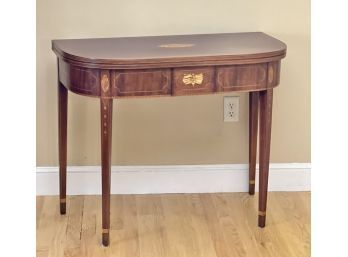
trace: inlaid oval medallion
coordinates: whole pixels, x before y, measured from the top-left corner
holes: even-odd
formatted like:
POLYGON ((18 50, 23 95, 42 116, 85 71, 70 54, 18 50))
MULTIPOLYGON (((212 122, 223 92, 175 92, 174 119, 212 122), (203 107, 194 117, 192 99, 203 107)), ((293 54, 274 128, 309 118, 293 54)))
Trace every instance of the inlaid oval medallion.
POLYGON ((105 74, 103 74, 101 82, 101 86, 104 93, 106 93, 109 89, 109 80, 107 75, 105 74))

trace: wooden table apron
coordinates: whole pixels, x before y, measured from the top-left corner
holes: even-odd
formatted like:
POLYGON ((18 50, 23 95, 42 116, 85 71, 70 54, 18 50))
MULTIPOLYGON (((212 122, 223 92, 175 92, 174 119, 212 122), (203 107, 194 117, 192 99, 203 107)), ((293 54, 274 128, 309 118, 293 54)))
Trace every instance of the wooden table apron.
POLYGON ((62 40, 52 40, 52 47, 58 58, 58 103, 60 208, 61 215, 66 213, 66 177, 67 155, 67 130, 68 90, 82 95, 100 98, 101 153, 102 179, 102 242, 106 247, 109 243, 110 215, 110 195, 112 119, 112 107, 114 98, 194 95, 219 93, 236 91, 241 92, 249 92, 249 194, 253 195, 255 191, 255 179, 258 125, 259 121, 259 150, 259 202, 258 223, 259 227, 265 227, 270 149, 273 88, 279 84, 280 70, 280 60, 285 57, 286 49, 285 44, 263 33, 257 32, 244 33, 150 37, 99 39, 62 40), (210 55, 203 55, 206 51, 210 55))

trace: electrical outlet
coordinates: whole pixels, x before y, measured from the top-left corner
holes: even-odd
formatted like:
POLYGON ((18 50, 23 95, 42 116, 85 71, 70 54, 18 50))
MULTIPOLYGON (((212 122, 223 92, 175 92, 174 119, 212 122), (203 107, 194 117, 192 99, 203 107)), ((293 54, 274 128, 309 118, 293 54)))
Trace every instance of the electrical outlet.
POLYGON ((239 121, 239 96, 225 96, 224 99, 224 122, 235 122, 239 121))

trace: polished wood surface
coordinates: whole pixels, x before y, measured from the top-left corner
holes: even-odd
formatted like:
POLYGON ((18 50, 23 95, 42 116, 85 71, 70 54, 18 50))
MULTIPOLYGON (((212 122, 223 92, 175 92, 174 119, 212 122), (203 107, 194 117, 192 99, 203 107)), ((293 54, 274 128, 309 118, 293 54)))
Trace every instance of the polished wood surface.
POLYGON ((111 83, 110 82, 110 72, 104 69, 101 73, 101 97, 100 101, 101 143, 101 151, 102 173, 102 208, 103 212, 102 227, 102 242, 105 246, 109 245, 109 239, 110 217, 110 195, 111 167, 111 153, 112 131, 112 116, 113 102, 111 98, 107 98, 110 94, 111 83))
POLYGON ((271 133, 272 113, 272 106, 273 90, 271 89, 266 91, 261 91, 259 96, 260 100, 260 142, 259 165, 259 202, 258 225, 261 227, 265 227, 266 213, 267 196, 268 186, 269 167, 270 151, 271 133))
POLYGON ((78 94, 100 98, 102 179, 103 245, 109 245, 110 209, 110 176, 112 125, 112 99, 130 97, 175 96, 221 93, 236 91, 241 92, 250 92, 249 157, 249 193, 254 195, 255 187, 255 177, 258 113, 260 113, 260 181, 259 212, 259 227, 265 227, 270 144, 271 132, 272 98, 273 89, 280 84, 280 60, 286 56, 286 44, 261 32, 242 33, 143 37, 96 39, 80 39, 52 40, 52 47, 58 58, 59 118, 59 152, 61 213, 65 214, 66 180, 66 155, 67 89, 78 94))
POLYGON ((111 94, 111 76, 109 70, 100 70, 100 83, 101 93, 100 104, 101 146, 101 165, 102 173, 101 175, 102 183, 102 244, 105 246, 109 246, 110 213, 110 201, 111 179, 111 157, 112 129, 112 118, 113 102, 111 98, 109 98, 111 94))
POLYGON ((78 64, 78 66, 100 68, 113 68, 122 69, 126 68, 155 67, 170 67, 201 66, 209 64, 213 65, 227 63, 235 64, 248 63, 260 63, 269 61, 273 59, 278 60, 285 56, 286 45, 278 40, 261 32, 249 32, 245 33, 206 34, 198 35, 185 35, 138 37, 110 38, 52 40, 52 47, 56 54, 72 64, 78 64))
POLYGON ((63 216, 59 215, 55 196, 37 197, 37 224, 36 242, 37 246, 37 257, 61 257, 65 256, 86 257, 112 256, 123 257, 217 257, 310 257, 310 192, 269 192, 269 207, 268 226, 262 229, 258 228, 256 219, 257 211, 257 198, 249 197, 248 193, 190 194, 130 195, 111 195, 111 210, 112 218, 110 231, 111 235, 109 247, 101 247, 97 242, 101 242, 101 196, 68 196, 68 204, 67 215, 63 216))
POLYGON ((60 214, 66 214, 66 183, 67 177, 66 179, 67 153, 67 110, 68 104, 67 95, 68 93, 66 88, 58 81, 58 132, 59 164, 59 189, 60 195, 60 214))
POLYGON ((259 104, 259 92, 250 92, 249 95, 249 193, 250 195, 254 195, 255 191, 255 179, 256 167, 257 145, 258 126, 259 104))

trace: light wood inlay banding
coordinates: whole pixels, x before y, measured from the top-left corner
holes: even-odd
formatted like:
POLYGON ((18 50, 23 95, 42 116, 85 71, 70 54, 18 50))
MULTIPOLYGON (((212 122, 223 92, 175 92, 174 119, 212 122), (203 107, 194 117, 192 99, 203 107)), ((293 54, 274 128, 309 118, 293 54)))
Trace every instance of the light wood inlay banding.
POLYGON ((268 82, 270 85, 273 81, 274 77, 274 73, 273 66, 271 65, 269 65, 268 72, 268 82))
POLYGON ((264 211, 259 211, 258 214, 260 216, 266 216, 266 212, 264 211))

